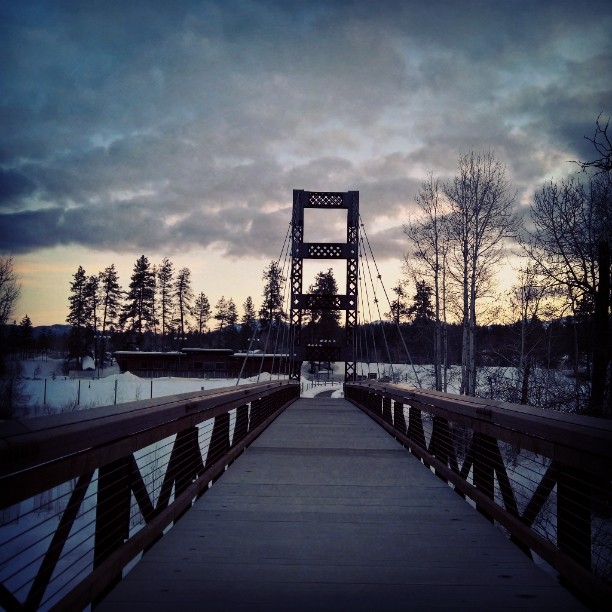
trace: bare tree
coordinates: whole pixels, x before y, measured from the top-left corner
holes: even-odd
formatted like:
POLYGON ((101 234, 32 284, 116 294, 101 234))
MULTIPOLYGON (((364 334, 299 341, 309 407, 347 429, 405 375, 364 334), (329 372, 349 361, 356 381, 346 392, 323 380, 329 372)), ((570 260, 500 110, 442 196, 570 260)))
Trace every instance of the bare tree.
POLYGON ((526 266, 519 271, 517 282, 510 290, 509 300, 510 310, 518 324, 518 340, 516 364, 516 380, 514 396, 509 400, 523 404, 528 404, 530 379, 534 365, 534 353, 537 341, 534 337, 538 329, 539 320, 546 297, 551 297, 551 290, 546 279, 539 277, 532 264, 528 262, 526 266))
MULTIPOLYGON (((592 384, 589 412, 598 415, 602 414, 605 397, 607 369, 610 359, 608 344, 610 301, 610 246, 612 242, 612 183, 609 173, 599 172, 589 178, 586 182, 574 177, 556 183, 551 181, 535 193, 531 213, 534 229, 524 242, 524 246, 538 271, 566 298, 566 302, 573 314, 575 323, 578 316, 592 317, 597 336, 594 346, 592 384)), ((578 327, 574 325, 576 331, 574 365, 576 380, 576 409, 581 410, 578 388, 578 327)))
POLYGON ((612 143, 608 134, 608 130, 610 121, 610 116, 604 124, 602 118, 602 113, 600 113, 596 121, 596 125, 594 134, 592 138, 585 136, 585 139, 592 143, 599 157, 591 161, 581 161, 573 162, 580 165, 583 170, 594 169, 598 172, 612 172, 612 143))
POLYGON ((419 208, 419 214, 404 225, 404 232, 409 239, 412 247, 405 255, 405 271, 411 275, 415 283, 417 278, 427 277, 433 283, 435 319, 434 326, 434 374, 436 390, 447 390, 447 323, 446 316, 447 278, 446 274, 449 249, 449 219, 450 207, 444 196, 440 182, 431 173, 422 184, 415 200, 419 208), (445 367, 443 372, 442 363, 445 367))
POLYGON ((14 268, 13 257, 0 256, 0 324, 6 324, 12 315, 15 306, 20 294, 21 289, 14 268))
POLYGON ((463 302, 462 324, 463 332, 461 393, 474 396, 476 389, 475 337, 477 300, 490 288, 496 270, 504 255, 505 240, 517 236, 519 222, 513 211, 515 194, 511 193, 504 166, 491 151, 483 153, 471 152, 460 157, 457 176, 443 187, 451 208, 449 216, 449 234, 451 245, 449 268, 455 279, 461 286, 463 302))

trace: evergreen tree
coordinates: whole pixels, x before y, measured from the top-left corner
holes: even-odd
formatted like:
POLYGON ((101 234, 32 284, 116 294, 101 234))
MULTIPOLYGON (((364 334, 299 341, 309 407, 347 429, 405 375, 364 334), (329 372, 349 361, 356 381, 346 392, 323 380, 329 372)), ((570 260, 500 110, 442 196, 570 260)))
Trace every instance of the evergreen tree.
POLYGON ((200 338, 204 332, 211 315, 211 309, 209 301, 206 295, 202 292, 197 295, 194 305, 195 327, 195 331, 199 334, 200 338))
MULTIPOLYGON (((340 311, 336 309, 326 308, 310 310, 309 316, 312 329, 311 332, 314 340, 324 339, 329 340, 336 339, 339 329, 340 311)), ((329 268, 328 270, 319 272, 315 278, 315 282, 309 288, 309 293, 314 295, 327 296, 337 295, 338 291, 338 286, 333 274, 333 269, 329 268)))
POLYGON ((86 328, 90 319, 90 303, 88 299, 88 280, 84 267, 80 266, 73 276, 73 280, 70 285, 69 308, 69 313, 66 320, 71 326, 69 341, 69 348, 71 355, 77 358, 80 364, 86 349, 86 328))
POLYGON ((137 334, 141 340, 146 330, 152 329, 155 323, 154 308, 155 286, 155 275, 146 256, 142 255, 135 264, 125 304, 120 317, 120 325, 127 328, 137 334))
POLYGON ((107 353, 107 339, 106 337, 108 329, 112 331, 117 323, 117 318, 119 314, 123 292, 119 284, 118 274, 113 263, 99 274, 99 297, 101 313, 101 338, 100 355, 102 367, 104 366, 106 351, 107 353))
POLYGON ((395 293, 396 297, 390 304, 390 312, 386 314, 394 321, 396 325, 400 324, 403 317, 407 316, 406 293, 401 282, 398 282, 397 286, 393 287, 392 290, 395 293))
POLYGON ((238 313, 236 305, 233 299, 229 298, 227 302, 227 318, 226 322, 228 326, 234 326, 238 320, 238 313))
POLYGON ((177 304, 179 319, 178 317, 180 339, 182 343, 185 338, 185 325, 187 318, 192 313, 192 307, 191 303, 193 298, 193 292, 191 288, 190 271, 188 268, 182 268, 178 273, 174 285, 174 296, 177 304))
POLYGON ((243 316, 241 322, 246 325, 251 329, 255 323, 257 315, 251 296, 248 296, 243 304, 243 316))
POLYGON ((283 309, 283 291, 285 280, 278 262, 273 260, 264 271, 262 278, 265 282, 263 294, 263 303, 260 312, 260 317, 263 322, 270 324, 280 321, 287 317, 283 309))
POLYGON ((20 337, 20 347, 24 358, 34 346, 33 335, 33 326, 31 321, 28 315, 26 314, 21 321, 19 325, 20 337))
POLYGON ((417 282, 416 287, 416 292, 413 299, 413 303, 407 310, 407 314, 412 317, 415 324, 429 323, 435 320, 435 315, 432 303, 433 289, 423 280, 417 282))
POLYGON ((99 295, 99 278, 95 275, 88 277, 85 288, 85 294, 87 302, 88 318, 86 325, 88 332, 88 336, 93 336, 94 358, 94 364, 98 365, 98 348, 97 343, 98 321, 99 295))
POLYGON ((174 301, 175 293, 173 290, 174 284, 174 265, 168 258, 164 258, 161 264, 157 270, 157 275, 159 299, 159 306, 162 340, 162 344, 165 349, 168 336, 173 324, 174 301))
POLYGON ((223 295, 218 301, 215 306, 216 312, 214 317, 218 322, 217 330, 222 330, 227 323, 228 313, 228 307, 227 302, 223 295))

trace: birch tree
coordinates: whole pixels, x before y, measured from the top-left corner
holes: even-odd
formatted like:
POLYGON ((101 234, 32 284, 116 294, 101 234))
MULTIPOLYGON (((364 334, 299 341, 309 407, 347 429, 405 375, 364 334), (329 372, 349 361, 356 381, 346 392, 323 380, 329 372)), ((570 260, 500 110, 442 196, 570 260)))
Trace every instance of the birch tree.
POLYGON ((511 193, 504 165, 490 152, 482 153, 471 152, 459 157, 457 176, 443 185, 443 189, 450 206, 448 225, 451 248, 449 255, 451 259, 449 269, 460 286, 463 306, 462 317, 462 333, 461 394, 474 396, 476 391, 476 372, 475 335, 477 320, 477 301, 489 290, 495 272, 503 257, 506 239, 514 237, 518 234, 519 222, 513 211, 515 194, 511 193))
POLYGON ((418 208, 418 213, 404 225, 404 232, 410 242, 410 247, 404 258, 404 269, 416 283, 418 278, 424 277, 431 280, 433 286, 434 304, 434 369, 435 389, 446 391, 447 387, 447 300, 447 263, 449 251, 449 218, 450 208, 443 191, 440 181, 431 174, 422 184, 415 198, 418 208))

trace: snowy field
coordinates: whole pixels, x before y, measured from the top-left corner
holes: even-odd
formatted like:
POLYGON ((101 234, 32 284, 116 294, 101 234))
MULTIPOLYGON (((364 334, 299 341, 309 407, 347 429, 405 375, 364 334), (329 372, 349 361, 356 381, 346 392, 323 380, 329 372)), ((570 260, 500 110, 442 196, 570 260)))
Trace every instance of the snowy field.
MULTIPOLYGON (((22 361, 22 392, 26 406, 17 416, 26 417, 85 409, 93 407, 117 404, 184 393, 280 379, 263 372, 259 377, 243 379, 209 379, 174 377, 147 379, 138 377, 130 373, 120 373, 117 367, 106 369, 102 377, 93 372, 89 378, 82 372, 80 379, 62 375, 62 360, 40 359, 22 361)), ((307 363, 303 366, 301 384, 301 396, 312 397, 321 394, 342 397, 343 363, 333 364, 333 370, 320 372, 316 375, 309 374, 307 363)), ((357 364, 357 374, 363 376, 374 375, 378 378, 393 377, 410 385, 431 384, 431 368, 426 366, 413 368, 398 364, 392 367, 381 364, 357 364)))

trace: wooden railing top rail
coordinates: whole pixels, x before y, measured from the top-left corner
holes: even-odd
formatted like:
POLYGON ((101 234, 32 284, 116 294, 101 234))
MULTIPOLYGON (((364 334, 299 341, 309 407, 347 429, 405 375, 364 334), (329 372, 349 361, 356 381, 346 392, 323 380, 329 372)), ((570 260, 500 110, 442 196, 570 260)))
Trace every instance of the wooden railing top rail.
POLYGON ((55 415, 0 422, 0 508, 9 505, 14 496, 10 494, 11 480, 25 470, 39 470, 50 486, 81 473, 89 463, 92 469, 185 428, 271 393, 283 386, 297 384, 281 381, 271 381, 218 389, 187 393, 55 415), (55 469, 59 462, 64 466, 60 470, 55 469))
POLYGON ((352 386, 369 389, 394 401, 409 404, 424 403, 432 414, 447 418, 460 424, 464 424, 509 442, 520 442, 522 447, 559 460, 567 464, 598 474, 612 474, 612 421, 588 416, 567 413, 487 399, 421 389, 403 385, 368 382, 364 383, 346 383, 352 386))

